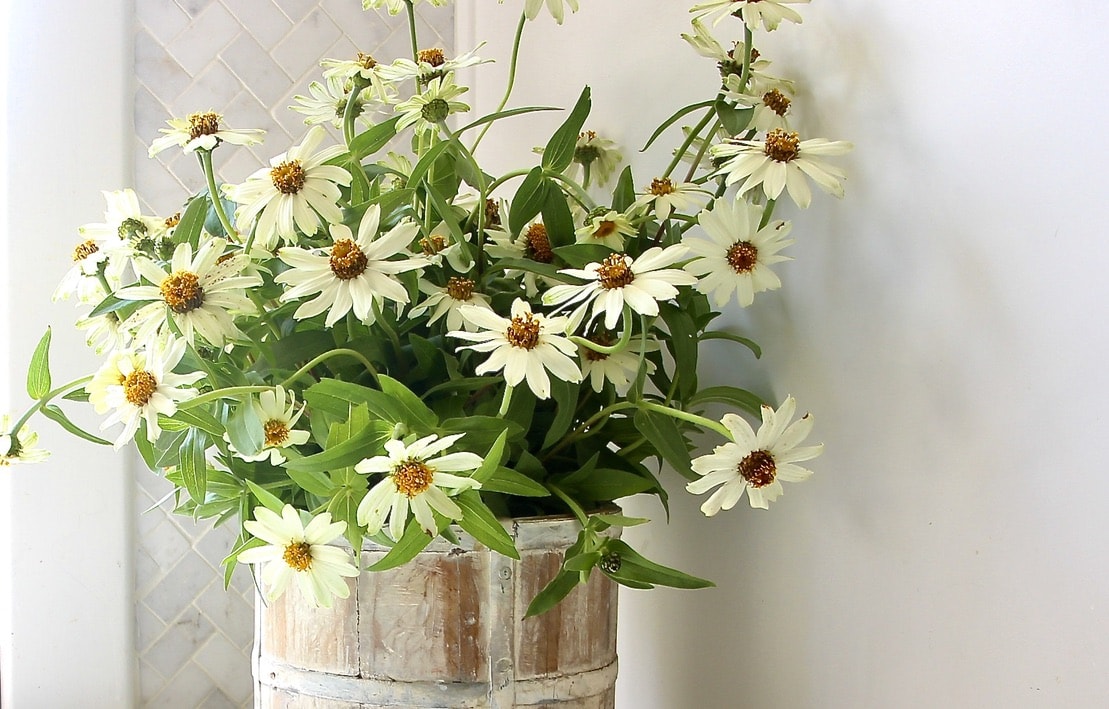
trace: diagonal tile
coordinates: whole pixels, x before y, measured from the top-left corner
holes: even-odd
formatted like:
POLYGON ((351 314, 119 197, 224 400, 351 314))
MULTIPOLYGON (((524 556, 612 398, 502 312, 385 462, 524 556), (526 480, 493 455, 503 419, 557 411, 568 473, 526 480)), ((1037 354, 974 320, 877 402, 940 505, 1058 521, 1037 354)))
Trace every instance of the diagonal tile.
POLYGON ((227 9, 260 44, 267 47, 273 47, 293 29, 294 24, 273 0, 221 0, 227 9))

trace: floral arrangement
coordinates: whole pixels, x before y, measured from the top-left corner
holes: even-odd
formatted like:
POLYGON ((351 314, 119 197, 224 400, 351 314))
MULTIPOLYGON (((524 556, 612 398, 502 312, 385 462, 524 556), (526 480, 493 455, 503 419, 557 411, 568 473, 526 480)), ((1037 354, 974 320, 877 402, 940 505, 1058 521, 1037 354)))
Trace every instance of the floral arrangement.
POLYGON ((560 24, 578 0, 525 0, 513 48, 512 75, 498 111, 471 120, 455 70, 482 64, 476 50, 454 58, 419 45, 412 0, 363 0, 364 7, 408 13, 413 55, 385 63, 366 55, 323 62, 324 74, 295 105, 310 126, 304 138, 240 184, 217 184, 215 155, 262 141, 262 131, 229 128, 217 112, 200 112, 171 120, 149 152, 177 149, 196 155, 208 185, 170 219, 144 215, 132 190, 108 192, 104 222, 85 225, 56 298, 75 297, 83 309, 77 325, 104 360, 98 371, 58 387, 51 382, 48 329, 30 362, 26 389, 34 403, 16 422, 4 418, 0 463, 34 462, 46 457, 26 423, 37 412, 90 441, 119 448, 134 442, 147 465, 174 483, 178 513, 239 523, 240 538, 225 560, 227 579, 239 563, 259 565, 265 595, 276 599, 294 579, 310 599, 323 606, 349 593, 344 577, 361 574, 352 551, 367 537, 392 548, 370 571, 403 565, 438 535, 453 540, 459 529, 499 553, 519 558, 503 518, 572 513, 583 527, 558 576, 532 601, 529 614, 547 610, 596 570, 631 588, 707 586, 711 583, 649 561, 605 529, 647 522, 615 512, 611 501, 640 493, 669 499, 658 477, 663 462, 684 478, 707 516, 735 506, 745 493, 752 507, 764 507, 811 472, 797 465, 820 454, 821 445, 802 445, 813 425, 789 397, 776 408, 740 386, 698 387, 697 366, 701 342, 724 339, 759 357, 755 342, 712 326, 721 309, 782 285, 773 268, 792 244, 790 223, 773 217, 783 191, 802 209, 811 202, 810 182, 839 197, 845 175, 823 158, 845 153, 850 144, 801 137, 791 128, 795 84, 775 76, 753 37, 802 19, 791 6, 808 0, 717 0, 692 6, 692 31, 682 36, 722 79, 715 95, 678 110, 645 141, 645 151, 666 134, 678 138, 668 169, 647 181, 634 177, 614 143, 585 128, 592 102, 588 87, 531 164, 501 175, 486 174, 476 159, 485 132, 494 121, 520 121, 545 107, 508 107, 523 29, 545 10, 560 24), (78 427, 57 403, 84 400, 102 415, 112 441, 78 427), (713 451, 695 456, 692 434, 722 438, 713 451), (733 410, 717 420, 704 412, 721 403, 733 410))

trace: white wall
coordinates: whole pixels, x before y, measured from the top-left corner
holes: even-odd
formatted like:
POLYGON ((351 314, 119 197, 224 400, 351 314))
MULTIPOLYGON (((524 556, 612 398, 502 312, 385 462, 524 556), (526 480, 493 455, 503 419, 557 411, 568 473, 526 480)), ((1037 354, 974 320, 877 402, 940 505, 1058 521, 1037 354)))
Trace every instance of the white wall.
MULTIPOLYGON (((1032 706, 1104 706, 1109 704, 1109 528, 1102 510, 1109 495, 1109 452, 1104 444, 1109 240, 1104 239, 1109 181, 1099 162, 1109 148, 1109 51, 1103 39, 1109 6, 1087 0, 1052 6, 1030 0, 999 0, 955 5, 819 0, 801 8, 804 26, 785 26, 763 45, 779 71, 801 80, 805 134, 854 141, 857 150, 840 163, 852 174, 844 203, 820 195, 806 212, 793 211, 796 260, 780 269, 786 287, 729 316, 765 346, 763 361, 735 363, 731 350, 714 350, 704 372, 705 384, 733 381, 779 397, 792 392, 817 421, 814 437, 828 445, 811 482, 793 487, 767 512, 739 507, 708 521, 674 484, 674 521, 632 535, 647 555, 717 580, 719 588, 698 592, 630 592, 622 596, 619 705, 630 708, 1032 706)), ((713 84, 711 69, 679 40, 691 1, 589 2, 560 29, 547 17, 529 26, 517 101, 569 106, 586 81, 595 89, 592 125, 637 148, 654 124, 713 84)), ((475 7, 476 37, 502 37, 484 53, 503 57, 520 4, 475 7)), ((518 164, 547 134, 501 131, 482 148, 496 169, 518 164)), ((505 60, 482 74, 475 108, 488 111, 497 105, 505 60)), ((636 160, 639 183, 648 182, 658 157, 636 160)))
MULTIPOLYGON (((0 233, 0 273, 8 272, 1 284, 0 319, 5 361, 0 409, 20 411, 29 403, 23 387, 27 362, 47 323, 54 325, 53 370, 57 384, 91 372, 98 364, 71 323, 77 314, 71 303, 51 304, 50 293, 68 268, 79 224, 102 221, 104 205, 100 190, 126 187, 130 150, 130 57, 131 7, 127 0, 103 0, 92 4, 49 0, 7 6, 6 123, 2 144, 6 180, 4 220, 0 233)), ((32 424, 54 456, 44 465, 0 468, 0 646, 3 706, 18 709, 45 707, 125 707, 130 705, 134 686, 130 480, 123 457, 75 440, 41 417, 32 424)))

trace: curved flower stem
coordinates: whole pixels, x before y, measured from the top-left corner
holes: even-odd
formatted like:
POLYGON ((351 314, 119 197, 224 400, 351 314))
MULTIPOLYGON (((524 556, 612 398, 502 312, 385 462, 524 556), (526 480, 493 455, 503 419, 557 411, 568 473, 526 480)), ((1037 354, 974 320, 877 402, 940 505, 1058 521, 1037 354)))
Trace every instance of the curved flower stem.
POLYGON ((364 82, 360 75, 355 75, 354 84, 344 109, 343 120, 343 129, 344 139, 349 150, 355 136, 355 124, 358 114, 354 112, 358 99, 362 91, 365 87, 364 82))
POLYGON ((732 435, 722 423, 694 414, 652 402, 642 401, 636 405, 641 409, 663 414, 679 420, 694 424, 717 432, 729 440, 732 440, 732 435))
POLYGON ((495 179, 488 187, 489 192, 491 193, 502 184, 517 177, 525 176, 530 173, 530 169, 519 169, 507 173, 495 179))
MULTIPOLYGON (((588 194, 586 188, 588 184, 588 179, 586 180, 585 186, 581 185, 562 174, 549 171, 545 171, 545 175, 561 182, 569 188, 571 192, 570 196, 576 200, 587 212, 597 207, 596 204, 588 194)), ((588 177, 588 166, 586 166, 586 173, 588 177)))
POLYGON ((744 23, 744 53, 740 84, 741 90, 745 90, 750 78, 751 63, 753 46, 752 45, 753 34, 751 28, 744 23))
POLYGON ((506 415, 510 406, 514 387, 507 384, 497 416, 499 418, 504 418, 506 415))
POLYGON ((577 440, 588 435, 589 429, 612 414, 622 410, 637 408, 637 404, 625 401, 609 405, 589 418, 568 435, 562 438, 559 443, 543 456, 543 460, 547 460, 577 440))
POLYGON ((378 373, 375 368, 363 354, 354 350, 347 348, 341 348, 322 353, 308 362, 282 382, 280 386, 286 386, 302 376, 315 366, 333 357, 343 355, 351 357, 357 360, 363 365, 374 380, 375 385, 379 383, 378 378, 378 373))
MULTIPOLYGON (((578 345, 598 353, 609 355, 619 352, 626 348, 630 341, 632 332, 632 327, 625 326, 618 341, 614 344, 609 346, 603 345, 583 337, 577 336, 570 336, 568 339, 578 345)), ((630 307, 626 305, 623 312, 625 323, 630 317, 630 307)))
POLYGON ((33 404, 14 424, 9 432, 14 443, 18 433, 31 417, 42 409, 54 399, 78 388, 81 387, 93 380, 94 375, 89 375, 67 383, 48 392, 33 404))
MULTIPOLYGON (((526 14, 522 12, 519 21, 516 31, 511 55, 511 59, 507 84, 505 93, 498 107, 495 112, 499 112, 503 110, 507 104, 513 90, 517 71, 518 57, 519 51, 521 44, 522 33, 526 22, 526 14)), ((470 148, 471 153, 475 152, 488 130, 491 128, 493 121, 489 121, 484 127, 470 148)))
POLYGON ((237 242, 240 236, 229 219, 224 208, 215 180, 211 151, 200 148, 197 152, 200 159, 207 183, 209 197, 218 218, 229 238, 237 242))
MULTIPOLYGON (((681 161, 681 158, 692 144, 715 114, 715 109, 710 107, 703 118, 688 134, 682 144, 676 151, 674 156, 663 175, 664 178, 668 178, 673 172, 681 161)), ((698 161, 694 161, 695 168, 698 161)))
POLYGON ((706 135, 698 152, 694 158, 684 181, 688 182, 693 179, 699 165, 709 147, 710 140, 709 137, 715 134, 723 123, 719 118, 714 122, 712 127, 706 135))
POLYGON ((272 386, 252 385, 227 387, 207 392, 198 396, 183 402, 179 402, 177 406, 178 410, 186 410, 224 398, 236 399, 241 396, 273 390, 272 386))
POLYGON ((759 226, 760 229, 764 228, 771 221, 776 204, 776 199, 768 199, 766 204, 764 210, 759 226))

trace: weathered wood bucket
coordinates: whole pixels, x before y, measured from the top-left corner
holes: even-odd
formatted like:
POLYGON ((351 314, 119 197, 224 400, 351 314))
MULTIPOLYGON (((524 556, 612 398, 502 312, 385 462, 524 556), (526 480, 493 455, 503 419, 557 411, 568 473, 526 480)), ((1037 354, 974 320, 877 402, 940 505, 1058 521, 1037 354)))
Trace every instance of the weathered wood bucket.
MULTIPOLYGON (((615 703, 617 586, 598 571, 550 612, 534 618, 523 618, 529 601, 558 573, 566 549, 575 542, 581 526, 572 518, 514 519, 510 528, 521 556, 519 561, 500 556, 461 533, 458 547, 438 538, 410 564, 385 572, 365 572, 351 580, 352 595, 329 609, 314 609, 293 586, 269 607, 257 600, 254 656, 255 706, 262 708, 335 709, 434 708, 449 709, 531 707, 558 707, 566 709, 612 709, 615 703)), ((368 541, 361 554, 363 567, 378 561, 387 550, 368 541)))

